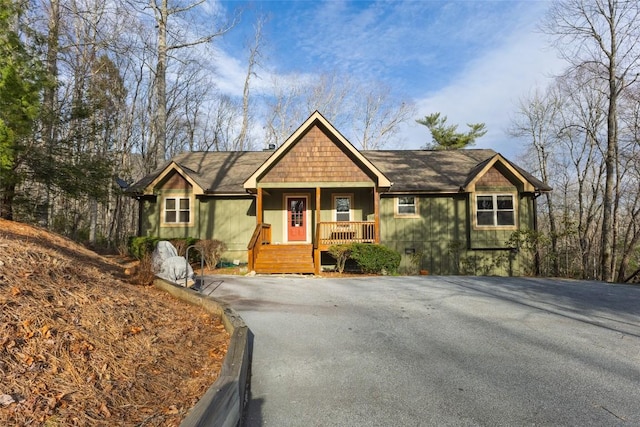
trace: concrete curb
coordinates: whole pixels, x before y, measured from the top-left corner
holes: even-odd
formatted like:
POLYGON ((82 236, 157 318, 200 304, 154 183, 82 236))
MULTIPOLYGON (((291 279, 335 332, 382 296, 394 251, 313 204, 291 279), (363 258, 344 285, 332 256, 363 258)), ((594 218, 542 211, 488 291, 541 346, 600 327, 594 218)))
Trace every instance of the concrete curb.
POLYGON ((229 345, 219 377, 189 412, 181 424, 181 427, 194 427, 198 426, 217 427, 234 427, 241 425, 242 417, 248 394, 251 370, 251 360, 253 340, 253 335, 248 327, 237 313, 225 303, 187 288, 181 287, 163 279, 155 278, 154 285, 181 300, 203 308, 210 312, 218 315, 222 318, 225 328, 231 336, 229 345))

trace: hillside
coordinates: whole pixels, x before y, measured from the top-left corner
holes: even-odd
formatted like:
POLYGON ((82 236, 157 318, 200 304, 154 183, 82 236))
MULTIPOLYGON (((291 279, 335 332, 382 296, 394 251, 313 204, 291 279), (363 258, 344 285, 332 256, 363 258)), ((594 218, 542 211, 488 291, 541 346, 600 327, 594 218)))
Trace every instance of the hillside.
POLYGON ((22 224, 0 220, 0 425, 145 425, 168 426, 179 425, 189 409, 216 379, 230 339, 218 319, 198 308, 183 303, 152 287, 134 285, 126 282, 120 266, 65 238, 22 224))

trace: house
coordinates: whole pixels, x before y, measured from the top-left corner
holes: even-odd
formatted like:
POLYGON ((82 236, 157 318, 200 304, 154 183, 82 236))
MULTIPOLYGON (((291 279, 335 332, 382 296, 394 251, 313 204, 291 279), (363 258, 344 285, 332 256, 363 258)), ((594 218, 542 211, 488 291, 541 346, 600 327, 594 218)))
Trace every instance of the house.
POLYGON ((506 243, 515 230, 533 230, 536 226, 536 198, 549 187, 493 150, 477 149, 449 151, 399 150, 359 151, 319 113, 315 112, 275 151, 247 152, 187 152, 177 156, 161 168, 140 180, 127 191, 140 202, 140 234, 165 238, 191 237, 224 241, 228 248, 224 258, 245 262, 258 273, 320 273, 321 266, 333 262, 326 252, 331 245, 353 242, 380 243, 401 252, 403 271, 426 269, 432 274, 523 274, 532 254, 516 250, 506 243))

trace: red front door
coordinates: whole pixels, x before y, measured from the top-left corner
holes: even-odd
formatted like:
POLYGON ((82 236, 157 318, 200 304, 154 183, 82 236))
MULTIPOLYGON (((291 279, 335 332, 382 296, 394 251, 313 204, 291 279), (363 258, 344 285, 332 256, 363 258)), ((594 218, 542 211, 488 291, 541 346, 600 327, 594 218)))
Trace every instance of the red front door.
POLYGON ((306 241, 306 204, 307 202, 305 197, 287 197, 287 217, 288 241, 306 241))

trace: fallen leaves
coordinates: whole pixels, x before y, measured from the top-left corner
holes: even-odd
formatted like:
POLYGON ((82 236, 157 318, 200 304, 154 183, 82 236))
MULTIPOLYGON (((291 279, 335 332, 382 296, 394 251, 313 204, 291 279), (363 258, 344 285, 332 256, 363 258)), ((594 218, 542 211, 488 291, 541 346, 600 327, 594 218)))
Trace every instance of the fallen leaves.
POLYGON ((121 269, 68 240, 30 227, 0 220, 0 318, 0 425, 148 425, 177 426, 191 406, 214 381, 225 355, 229 337, 219 319, 202 310, 187 306, 155 288, 130 285, 118 279, 121 269))

